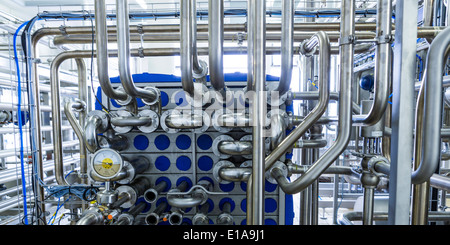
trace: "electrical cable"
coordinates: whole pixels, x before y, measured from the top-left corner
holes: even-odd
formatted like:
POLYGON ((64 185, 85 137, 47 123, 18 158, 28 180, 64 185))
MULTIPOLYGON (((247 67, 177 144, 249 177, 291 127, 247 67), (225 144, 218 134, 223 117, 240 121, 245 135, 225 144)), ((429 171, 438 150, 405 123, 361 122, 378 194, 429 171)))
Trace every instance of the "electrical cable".
POLYGON ((26 196, 26 183, 24 165, 24 159, 23 161, 24 156, 23 151, 24 151, 23 140, 22 118, 21 103, 21 76, 18 57, 17 46, 17 38, 18 34, 23 27, 30 22, 26 22, 19 26, 19 27, 16 31, 13 38, 14 57, 16 66, 17 77, 18 81, 18 85, 17 89, 18 93, 17 97, 18 101, 18 122, 20 138, 20 152, 21 170, 22 192, 23 199, 24 205, 24 217, 25 217, 24 221, 25 225, 28 225, 27 197, 26 196))
MULTIPOLYGON (((43 219, 44 213, 40 205, 40 198, 37 193, 38 193, 37 189, 39 185, 42 181, 39 177, 38 172, 38 168, 36 159, 36 155, 37 150, 34 148, 36 144, 36 137, 33 137, 34 130, 31 130, 29 136, 31 148, 31 153, 33 158, 31 168, 32 173, 30 176, 30 180, 32 191, 33 196, 34 194, 34 200, 32 209, 31 224, 35 223, 33 220, 35 216, 38 220, 42 220, 44 225, 46 223, 43 219), (38 180, 39 182, 35 181, 38 180)), ((25 27, 23 32, 21 36, 21 41, 22 47, 25 57, 24 61, 26 69, 25 71, 26 77, 27 92, 29 101, 29 105, 30 119, 34 118, 34 112, 31 107, 34 105, 33 91, 30 87, 31 83, 30 78, 32 66, 30 64, 29 59, 31 59, 30 49, 28 48, 30 44, 31 36, 30 31, 33 26, 38 19, 39 21, 39 16, 34 16, 28 23, 25 27)), ((30 129, 35 129, 33 120, 30 120, 30 129)))

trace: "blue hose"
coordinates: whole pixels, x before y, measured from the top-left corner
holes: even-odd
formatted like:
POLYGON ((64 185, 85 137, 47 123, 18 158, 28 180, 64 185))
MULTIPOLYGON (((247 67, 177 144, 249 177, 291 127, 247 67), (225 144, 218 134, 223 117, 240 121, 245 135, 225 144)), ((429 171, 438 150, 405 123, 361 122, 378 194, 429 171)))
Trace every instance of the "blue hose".
POLYGON ((20 150, 21 170, 21 174, 22 188, 24 207, 24 222, 27 226, 28 224, 27 201, 26 192, 26 183, 24 166, 23 141, 22 117, 21 106, 21 76, 18 58, 17 51, 17 45, 16 41, 18 34, 23 27, 28 23, 28 21, 24 23, 15 31, 13 42, 14 52, 16 67, 18 82, 18 89, 17 87, 18 95, 18 122, 20 137, 20 150))

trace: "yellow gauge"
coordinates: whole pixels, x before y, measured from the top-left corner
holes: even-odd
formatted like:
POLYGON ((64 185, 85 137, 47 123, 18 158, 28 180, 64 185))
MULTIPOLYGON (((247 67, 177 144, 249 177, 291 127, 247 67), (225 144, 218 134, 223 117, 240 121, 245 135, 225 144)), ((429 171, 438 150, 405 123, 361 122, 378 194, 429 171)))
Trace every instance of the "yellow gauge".
POLYGON ((111 179, 117 176, 121 170, 123 166, 123 159, 117 151, 110 149, 102 149, 97 151, 92 158, 91 166, 95 174, 100 177, 104 179, 111 179))

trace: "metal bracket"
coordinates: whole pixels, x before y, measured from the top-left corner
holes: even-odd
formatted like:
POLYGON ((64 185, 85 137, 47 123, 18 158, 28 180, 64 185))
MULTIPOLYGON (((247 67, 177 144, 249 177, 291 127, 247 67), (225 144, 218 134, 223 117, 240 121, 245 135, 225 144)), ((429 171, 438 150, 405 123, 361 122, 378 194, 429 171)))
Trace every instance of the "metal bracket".
POLYGON ((135 27, 137 27, 138 34, 143 35, 144 34, 143 25, 141 24, 139 24, 135 27))
POLYGON ((392 43, 394 40, 394 36, 392 34, 389 34, 385 35, 377 36, 375 39, 377 43, 377 44, 392 43))
POLYGON ((139 47, 138 52, 140 58, 144 58, 145 57, 144 52, 144 48, 143 47, 139 47))
POLYGON ((168 192, 167 195, 188 195, 195 191, 199 189, 206 193, 206 194, 211 195, 229 195, 229 193, 227 192, 213 192, 209 191, 204 187, 200 185, 194 185, 189 191, 185 192, 168 192))
POLYGON ((339 46, 351 44, 355 44, 357 40, 357 37, 354 35, 350 35, 348 36, 344 36, 346 37, 339 38, 339 46))
POLYGON ((67 36, 68 34, 66 28, 66 26, 62 25, 59 27, 59 29, 61 32, 63 36, 67 36))

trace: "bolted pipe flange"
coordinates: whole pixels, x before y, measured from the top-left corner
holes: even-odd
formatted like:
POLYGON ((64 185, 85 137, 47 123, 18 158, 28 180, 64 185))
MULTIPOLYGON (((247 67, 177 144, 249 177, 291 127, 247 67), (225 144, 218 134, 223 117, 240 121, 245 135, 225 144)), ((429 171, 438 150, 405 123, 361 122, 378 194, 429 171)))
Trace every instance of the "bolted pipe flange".
POLYGON ((198 214, 195 214, 192 220, 193 224, 196 225, 200 225, 207 224, 209 223, 209 219, 206 214, 200 213, 196 213, 198 214))
POLYGON ((202 127, 200 128, 193 129, 193 132, 196 133, 203 133, 207 131, 211 125, 211 118, 209 114, 205 111, 201 110, 203 120, 202 121, 202 127))
POLYGON ((137 194, 135 190, 131 187, 127 185, 123 185, 121 186, 120 186, 116 189, 118 193, 118 196, 122 195, 124 193, 128 194, 129 198, 129 200, 121 205, 120 207, 125 208, 129 208, 133 206, 136 203, 138 195, 137 194))
MULTIPOLYGON (((246 135, 242 137, 241 138, 239 141, 247 141, 252 142, 252 135, 246 135)), ((241 156, 247 159, 252 159, 253 156, 250 154, 248 155, 243 155, 241 156)))
POLYGON ((231 136, 225 135, 221 135, 217 137, 213 140, 212 148, 213 152, 213 153, 221 159, 226 159, 232 156, 225 154, 224 154, 219 151, 219 143, 223 141, 234 141, 234 140, 231 136))
POLYGON ((285 93, 280 95, 278 91, 276 91, 276 86, 278 86, 278 84, 274 83, 269 83, 267 86, 267 91, 271 91, 269 92, 267 92, 267 102, 270 106, 274 107, 278 107, 284 104, 288 99, 288 93, 285 93))
POLYGON ((252 166, 252 160, 248 160, 244 162, 238 167, 243 168, 251 168, 252 166))
POLYGON ((173 113, 176 112, 180 113, 176 110, 171 109, 173 110, 168 110, 163 113, 162 114, 160 118, 160 124, 163 130, 171 134, 177 133, 182 129, 169 128, 166 124, 165 122, 167 117, 173 113))
MULTIPOLYGON (((122 134, 129 133, 133 128, 133 126, 117 126, 112 123, 113 121, 112 119, 111 125, 112 129, 116 132, 120 134, 122 134)), ((134 116, 129 112, 124 110, 119 110, 117 111, 110 112, 111 118, 121 117, 122 118, 130 118, 134 116)))
POLYGON ((159 102, 160 97, 161 95, 160 90, 154 87, 146 87, 143 89, 150 91, 151 91, 157 96, 152 100, 150 100, 142 98, 142 102, 147 105, 151 106, 159 102))
POLYGON ((93 116, 94 116, 98 117, 101 121, 102 122, 100 126, 97 129, 97 133, 104 133, 109 127, 109 123, 110 119, 108 115, 105 112, 97 110, 96 110, 89 112, 86 118, 93 116))
POLYGON ((133 225, 135 218, 131 215, 127 213, 123 213, 119 215, 118 220, 118 221, 125 220, 125 222, 129 225, 133 225))
POLYGON ((277 184, 277 181, 272 177, 271 173, 274 168, 280 169, 285 177, 289 176, 288 175, 288 169, 286 165, 282 162, 280 161, 278 161, 274 163, 274 164, 269 170, 265 172, 265 177, 267 181, 273 184, 277 184))
MULTIPOLYGON (((230 132, 233 128, 231 127, 227 127, 219 126, 218 120, 219 116, 223 115, 224 113, 224 111, 222 110, 216 110, 213 112, 212 119, 212 125, 215 129, 216 130, 221 133, 226 133, 230 132)), ((230 110, 226 109, 225 114, 231 114, 232 112, 230 110)))
POLYGON ((231 167, 235 167, 235 166, 232 162, 228 161, 220 161, 214 165, 213 170, 213 176, 215 180, 219 183, 224 184, 228 184, 232 182, 228 181, 227 181, 221 178, 220 175, 220 171, 222 168, 231 167))
POLYGON ((124 185, 126 185, 132 182, 136 176, 136 171, 132 164, 129 163, 131 162, 125 161, 124 160, 123 166, 123 170, 121 170, 126 172, 126 177, 122 179, 118 180, 117 179, 117 183, 124 185))
POLYGON ((307 57, 310 57, 314 55, 314 53, 316 53, 318 46, 319 45, 314 46, 314 48, 313 49, 308 51, 308 50, 305 49, 305 45, 311 40, 307 39, 303 41, 302 41, 300 45, 299 46, 299 53, 307 57))
MULTIPOLYGON (((133 97, 132 97, 129 95, 126 96, 128 97, 124 100, 117 100, 117 99, 115 100, 117 104, 122 106, 126 106, 132 103, 133 97)), ((120 87, 116 90, 119 91, 123 91, 121 92, 126 93, 124 89, 122 88, 124 87, 120 87)))
POLYGON ((192 107, 201 109, 202 106, 204 106, 210 101, 211 93, 204 83, 197 83, 192 84, 194 85, 194 97, 193 97, 187 93, 185 93, 185 97, 187 102, 190 106, 188 107, 192 107))
POLYGON ((217 218, 217 219, 216 223, 220 225, 232 225, 233 223, 233 218, 230 214, 226 213, 224 213, 220 214, 217 218))
POLYGON ((183 215, 180 212, 176 211, 170 214, 168 219, 170 224, 173 225, 181 225, 183 219, 183 215))
POLYGON ((203 60, 198 60, 199 64, 202 69, 201 73, 198 73, 198 74, 194 72, 192 74, 194 79, 202 79, 206 77, 208 73, 209 69, 208 71, 208 64, 203 60))
POLYGON ((229 90, 226 90, 226 88, 222 91, 215 91, 215 99, 216 99, 218 104, 223 105, 226 107, 231 107, 233 102, 234 102, 234 92, 229 90), (223 98, 224 96, 222 95, 225 95, 225 99, 223 98))
POLYGON ((149 125, 142 126, 138 126, 138 128, 141 132, 146 133, 150 133, 155 132, 159 125, 159 118, 157 113, 151 110, 144 110, 139 112, 138 117, 147 117, 151 118, 151 124, 149 125))

